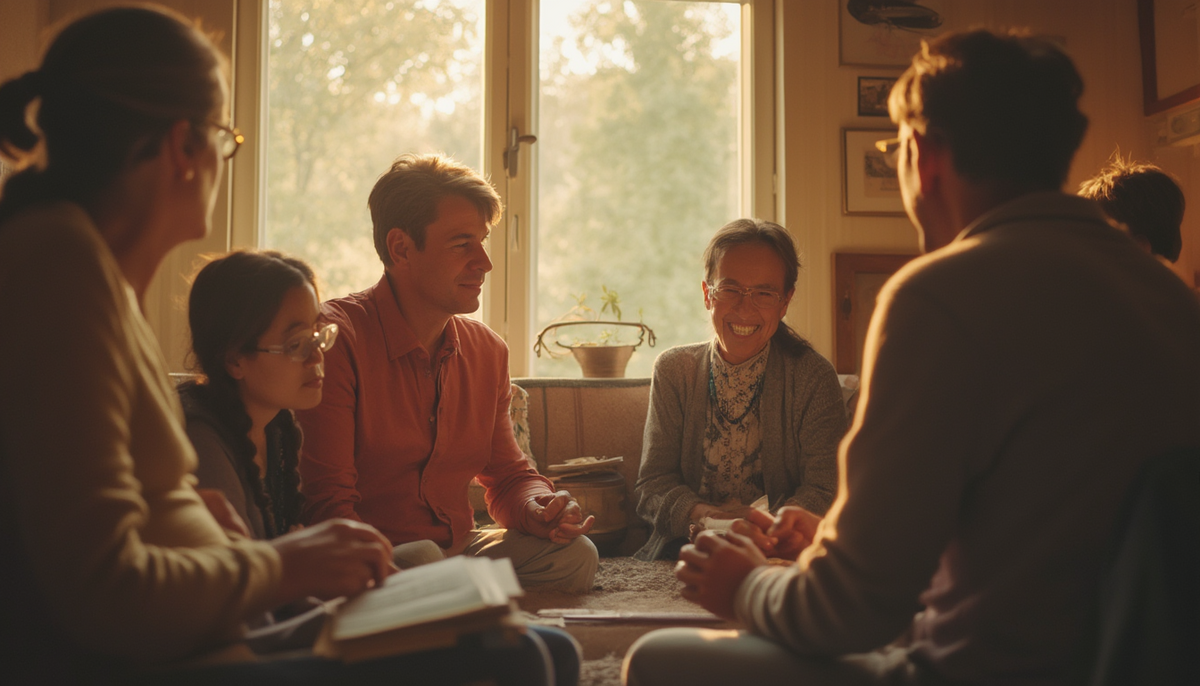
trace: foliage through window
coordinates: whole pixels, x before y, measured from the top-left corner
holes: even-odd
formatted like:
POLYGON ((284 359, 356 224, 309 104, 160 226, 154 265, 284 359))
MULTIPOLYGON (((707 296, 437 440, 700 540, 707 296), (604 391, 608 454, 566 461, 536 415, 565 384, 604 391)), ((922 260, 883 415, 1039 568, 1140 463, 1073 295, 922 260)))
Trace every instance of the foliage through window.
MULTIPOLYGON (((603 286, 619 292, 625 320, 642 318, 660 337, 655 349, 639 348, 628 366, 627 376, 649 376, 654 358, 664 347, 709 339, 713 334, 701 301, 702 251, 715 230, 738 215, 738 130, 740 37, 740 5, 734 3, 579 0, 542 2, 538 163, 538 243, 536 316, 539 328, 568 310, 586 293, 586 304, 600 311, 603 286)), ((577 376, 572 358, 551 361, 542 356, 534 366, 538 375, 577 376)), ((635 328, 613 330, 625 339, 636 338, 635 328)))
POLYGON ((269 0, 267 175, 265 245, 299 256, 312 264, 323 283, 322 298, 337 297, 371 286, 382 274, 382 264, 375 253, 366 201, 373 184, 397 156, 405 152, 444 152, 477 169, 482 163, 481 123, 484 0, 269 0))
MULTIPOLYGON (((619 292, 625 321, 642 319, 658 333, 659 346, 637 351, 626 374, 649 375, 654 356, 667 346, 708 339, 712 334, 701 300, 702 249, 718 227, 738 216, 741 7, 738 2, 684 2, 657 0, 542 0, 538 45, 521 47, 538 53, 536 173, 534 306, 528 321, 515 323, 534 332, 574 306, 580 293, 599 311, 603 286, 619 292)), ((401 152, 444 152, 483 170, 485 0, 270 0, 268 34, 265 246, 292 253, 312 263, 323 283, 322 297, 337 297, 373 285, 383 270, 373 248, 366 198, 376 179, 401 152)), ((578 376, 574 360, 542 358, 532 368, 537 375, 578 376)), ((492 278, 490 297, 503 297, 503 284, 492 278)))

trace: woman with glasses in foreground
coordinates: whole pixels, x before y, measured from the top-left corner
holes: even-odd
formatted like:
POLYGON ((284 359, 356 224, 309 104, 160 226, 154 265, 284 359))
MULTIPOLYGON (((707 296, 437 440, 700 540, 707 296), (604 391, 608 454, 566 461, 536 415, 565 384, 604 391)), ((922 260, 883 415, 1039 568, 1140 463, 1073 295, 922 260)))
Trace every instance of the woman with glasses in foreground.
MULTIPOLYGON (((166 253, 182 242, 206 236, 225 161, 235 152, 241 136, 227 126, 226 61, 206 35, 176 13, 142 6, 101 10, 70 23, 53 39, 38 69, 0 84, 0 154, 26 168, 7 180, 0 196, 0 319, 18 328, 0 338, 0 573, 0 642, 7 646, 0 670, 2 683, 370 683, 387 682, 457 683, 488 678, 470 645, 349 665, 313 657, 257 661, 242 642, 243 623, 267 610, 311 596, 323 599, 352 595, 383 582, 390 571, 390 544, 379 532, 358 522, 332 520, 264 542, 229 535, 191 485, 197 459, 184 431, 181 408, 153 334, 139 304, 166 253)), ((542 641, 526 635, 509 653, 504 683, 552 683, 554 674, 542 641)))
POLYGON ((676 555, 691 533, 720 519, 749 518, 759 526, 736 525, 735 530, 752 537, 768 556, 795 558, 799 541, 767 538, 764 532, 773 518, 753 512, 749 505, 766 495, 771 513, 786 505, 797 506, 815 518, 825 513, 832 501, 837 481, 836 450, 847 424, 839 382, 832 366, 782 320, 795 291, 800 263, 793 240, 782 226, 761 220, 738 219, 721 228, 707 246, 702 294, 716 334, 712 341, 675 347, 662 353, 655 362, 642 459, 636 488, 638 513, 654 527, 648 542, 634 557, 645 561, 676 555))

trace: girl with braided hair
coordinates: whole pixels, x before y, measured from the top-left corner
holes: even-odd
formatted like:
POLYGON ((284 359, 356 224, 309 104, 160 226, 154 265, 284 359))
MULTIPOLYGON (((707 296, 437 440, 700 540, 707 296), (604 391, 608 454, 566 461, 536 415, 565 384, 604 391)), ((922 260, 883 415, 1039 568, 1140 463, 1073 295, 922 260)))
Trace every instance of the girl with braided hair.
POLYGON ((196 474, 201 487, 222 490, 255 539, 272 539, 298 526, 301 500, 297 462, 302 436, 291 410, 311 408, 321 401, 323 353, 336 342, 337 325, 317 326, 318 304, 314 274, 305 262, 271 251, 239 251, 212 261, 197 273, 189 298, 189 323, 191 328, 193 368, 202 375, 201 381, 188 381, 180 387, 189 436, 198 453, 199 463, 196 474))

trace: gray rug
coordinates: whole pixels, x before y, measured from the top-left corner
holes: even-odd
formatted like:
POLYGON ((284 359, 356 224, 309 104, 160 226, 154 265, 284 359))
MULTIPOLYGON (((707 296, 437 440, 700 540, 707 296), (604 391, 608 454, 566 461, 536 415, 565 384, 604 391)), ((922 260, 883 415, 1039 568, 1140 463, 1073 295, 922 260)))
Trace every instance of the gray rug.
MULTIPOLYGON (((578 595, 546 592, 528 592, 520 603, 523 610, 534 613, 541 609, 568 608, 595 610, 662 612, 703 612, 701 608, 682 598, 679 592, 681 585, 673 576, 674 563, 669 561, 639 562, 628 557, 601 558, 594 588, 591 593, 578 595)), ((630 645, 645 633, 672 625, 666 623, 580 624, 569 622, 562 627, 580 642, 584 655, 580 682, 581 686, 619 686, 621 663, 630 645)), ((704 624, 706 628, 738 628, 737 623, 704 624)))

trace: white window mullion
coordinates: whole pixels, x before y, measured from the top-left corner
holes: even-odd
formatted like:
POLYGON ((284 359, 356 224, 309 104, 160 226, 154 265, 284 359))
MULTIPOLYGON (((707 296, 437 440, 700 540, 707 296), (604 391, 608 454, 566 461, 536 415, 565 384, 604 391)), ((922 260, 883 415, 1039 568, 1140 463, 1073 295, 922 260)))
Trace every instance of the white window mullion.
POLYGON ((531 352, 530 318, 533 270, 535 159, 532 144, 519 144, 516 176, 506 168, 504 154, 510 143, 513 127, 522 135, 537 135, 534 90, 536 86, 536 0, 490 0, 488 7, 488 53, 485 124, 485 168, 506 204, 502 221, 492 230, 491 255, 494 266, 484 310, 484 321, 506 339, 510 349, 510 373, 514 376, 528 375, 531 352))
POLYGON ((775 172, 775 61, 774 0, 751 0, 743 5, 742 129, 741 163, 742 169, 742 214, 770 221, 777 221, 775 172))

